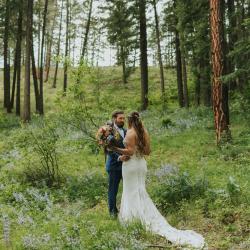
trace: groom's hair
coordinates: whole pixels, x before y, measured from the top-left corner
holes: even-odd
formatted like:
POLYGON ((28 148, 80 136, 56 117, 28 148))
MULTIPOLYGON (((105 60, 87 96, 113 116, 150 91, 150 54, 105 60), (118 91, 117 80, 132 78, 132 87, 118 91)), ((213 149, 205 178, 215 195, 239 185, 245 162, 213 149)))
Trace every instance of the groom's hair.
POLYGON ((120 114, 124 114, 124 111, 122 110, 117 110, 113 112, 112 115, 112 119, 118 118, 116 117, 120 114))

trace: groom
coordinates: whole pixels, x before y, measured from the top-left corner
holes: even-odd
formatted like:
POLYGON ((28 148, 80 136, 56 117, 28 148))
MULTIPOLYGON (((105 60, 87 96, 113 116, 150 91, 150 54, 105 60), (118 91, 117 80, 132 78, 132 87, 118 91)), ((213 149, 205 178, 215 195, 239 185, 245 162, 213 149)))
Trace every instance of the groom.
MULTIPOLYGON (((127 161, 130 157, 124 155, 120 155, 117 153, 112 151, 108 151, 107 156, 106 166, 106 170, 108 174, 108 200, 109 212, 112 217, 116 217, 118 213, 118 210, 116 206, 116 198, 118 191, 120 181, 122 178, 122 163, 123 161, 127 161)), ((114 140, 116 140, 116 145, 121 148, 124 148, 123 140, 125 137, 126 133, 126 129, 124 129, 125 118, 124 111, 119 110, 112 113, 112 120, 114 131, 114 140)))

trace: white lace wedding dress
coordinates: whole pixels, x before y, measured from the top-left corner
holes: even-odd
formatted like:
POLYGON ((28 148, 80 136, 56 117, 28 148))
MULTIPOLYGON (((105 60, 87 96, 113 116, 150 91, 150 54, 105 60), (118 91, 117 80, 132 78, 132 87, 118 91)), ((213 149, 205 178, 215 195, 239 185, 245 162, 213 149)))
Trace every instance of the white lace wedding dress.
POLYGON ((122 224, 126 224, 134 219, 139 219, 146 228, 146 230, 164 237, 175 245, 188 246, 197 249, 202 249, 204 246, 204 240, 203 236, 193 231, 189 230, 179 230, 171 226, 166 220, 160 213, 149 196, 146 190, 145 184, 145 180, 147 171, 147 164, 144 157, 137 156, 134 154, 131 159, 123 163, 122 167, 123 185, 123 189, 121 201, 120 211, 118 216, 119 220, 122 224))

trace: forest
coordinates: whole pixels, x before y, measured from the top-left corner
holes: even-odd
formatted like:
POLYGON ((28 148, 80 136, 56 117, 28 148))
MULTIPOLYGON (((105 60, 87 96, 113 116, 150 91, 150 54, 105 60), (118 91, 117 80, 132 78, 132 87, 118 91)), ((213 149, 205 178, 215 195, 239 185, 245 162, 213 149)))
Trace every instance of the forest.
MULTIPOLYGON (((0 249, 149 249, 185 249, 173 245, 163 237, 147 232, 143 225, 137 222, 125 227, 109 216, 107 208, 108 183, 103 149, 97 144, 95 135, 98 129, 110 119, 113 110, 123 110, 127 116, 131 111, 139 111, 151 138, 151 154, 146 157, 148 169, 146 183, 147 190, 154 203, 170 224, 179 229, 192 229, 202 234, 209 250, 226 249, 250 249, 250 48, 250 0, 20 0, 0 0, 0 249)), ((121 183, 118 194, 118 205, 121 199, 122 188, 121 183)))

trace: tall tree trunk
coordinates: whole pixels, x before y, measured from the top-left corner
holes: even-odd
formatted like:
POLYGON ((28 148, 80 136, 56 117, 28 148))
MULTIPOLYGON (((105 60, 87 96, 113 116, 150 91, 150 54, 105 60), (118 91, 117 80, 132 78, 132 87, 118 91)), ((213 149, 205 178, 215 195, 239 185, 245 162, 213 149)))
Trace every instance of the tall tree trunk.
POLYGON ((168 57, 170 62, 170 68, 174 68, 175 66, 175 62, 174 57, 175 51, 174 46, 175 48, 175 37, 174 33, 171 32, 170 35, 170 40, 169 49, 169 53, 168 57))
MULTIPOLYGON (((71 39, 73 36, 73 31, 71 26, 69 29, 70 36, 68 38, 68 57, 71 58, 71 39)), ((73 23, 72 22, 72 5, 73 5, 71 1, 69 1, 69 24, 73 23)))
POLYGON ((39 113, 39 107, 40 97, 38 83, 36 67, 35 62, 34 50, 33 39, 32 40, 32 49, 31 53, 32 67, 33 82, 34 86, 35 99, 36 105, 36 112, 39 113))
MULTIPOLYGON (((45 80, 43 81, 47 82, 49 77, 50 68, 51 64, 51 54, 53 41, 55 25, 56 23, 56 15, 55 13, 53 20, 53 22, 51 30, 51 34, 48 35, 48 48, 46 56, 46 63, 45 70, 46 74, 45 75, 45 80)), ((56 8, 58 8, 57 1, 56 2, 56 8)))
POLYGON ((50 37, 52 38, 47 38, 49 39, 47 47, 46 57, 45 64, 45 77, 44 82, 48 82, 50 68, 51 58, 52 41, 52 39, 54 38, 50 37))
POLYGON ((22 44, 22 26, 23 8, 23 0, 20 0, 19 10, 18 29, 18 35, 17 39, 18 41, 18 45, 16 49, 17 57, 17 66, 16 64, 17 70, 16 89, 16 115, 20 116, 20 95, 21 77, 21 62, 22 44))
POLYGON ((62 26, 62 22, 63 6, 63 0, 61 2, 61 13, 60 17, 59 32, 59 36, 57 46, 56 62, 55 72, 54 73, 53 88, 56 88, 57 76, 59 63, 59 59, 58 58, 60 54, 60 50, 61 36, 62 26))
POLYGON ((17 52, 18 48, 18 39, 17 37, 16 46, 15 52, 14 65, 14 69, 13 76, 12 89, 10 103, 10 109, 12 110, 14 106, 14 100, 15 96, 16 84, 17 70, 18 50, 17 52))
POLYGON ((68 69, 68 50, 69 34, 69 0, 67 0, 67 4, 66 9, 67 9, 66 24, 66 36, 65 49, 65 53, 64 70, 64 79, 63 90, 64 94, 66 94, 67 88, 68 72, 67 73, 68 69))
POLYGON ((147 32, 146 27, 147 29, 146 18, 146 1, 144 0, 139 0, 139 8, 140 28, 140 58, 141 78, 141 108, 142 110, 146 110, 148 106, 148 68, 147 49, 147 32))
POLYGON ((176 67, 177 79, 178 95, 179 105, 180 107, 184 107, 184 100, 183 87, 182 70, 182 63, 181 56, 180 43, 179 34, 176 28, 175 33, 175 37, 176 55, 176 67))
POLYGON ((125 49, 123 45, 121 47, 121 58, 122 64, 123 78, 123 83, 125 84, 127 83, 127 79, 126 66, 125 55, 125 51, 124 51, 125 49))
POLYGON ((212 63, 213 77, 213 87, 212 91, 213 97, 213 104, 214 118, 216 133, 216 140, 218 145, 221 141, 222 137, 228 138, 230 131, 228 125, 228 118, 226 117, 225 102, 228 101, 223 94, 223 85, 221 79, 222 74, 223 76, 224 66, 223 43, 223 30, 224 26, 223 21, 221 10, 221 2, 217 0, 210 0, 210 14, 211 36, 212 63))
POLYGON ((183 87, 184 101, 184 105, 187 109, 189 106, 189 100, 188 93, 187 78, 187 74, 186 63, 185 56, 186 55, 182 54, 182 69, 183 83, 183 87))
POLYGON ((153 0, 154 13, 155 21, 155 25, 156 35, 157 43, 158 61, 160 69, 160 79, 161 87, 162 99, 164 106, 166 102, 165 90, 164 75, 164 73, 162 60, 161 47, 160 38, 159 25, 156 2, 156 0, 153 0))
POLYGON ((86 28, 84 40, 83 45, 81 57, 82 61, 84 59, 87 48, 88 37, 90 25, 91 17, 92 14, 93 0, 90 0, 90 4, 89 9, 88 18, 86 28))
POLYGON ((40 83, 39 104, 39 114, 43 115, 44 113, 43 95, 43 63, 44 46, 45 36, 46 24, 47 18, 48 4, 48 0, 45 0, 45 3, 43 17, 42 37, 41 46, 40 66, 40 83))
POLYGON ((195 67, 196 74, 194 75, 196 76, 195 79, 195 102, 196 106, 200 106, 201 102, 201 72, 200 74, 201 70, 201 64, 199 61, 195 67))
POLYGON ((33 0, 29 0, 27 6, 27 10, 26 33, 26 49, 25 68, 25 75, 24 94, 24 104, 22 118, 23 121, 26 122, 30 120, 30 61, 31 55, 32 39, 32 35, 33 15, 33 0))
MULTIPOLYGON (((25 53, 22 53, 22 66, 25 66, 25 53)), ((25 49, 24 52, 26 51, 25 49)))
MULTIPOLYGON (((38 49, 37 51, 38 55, 37 53, 38 63, 38 69, 40 69, 40 61, 41 45, 41 10, 40 12, 41 8, 41 0, 38 0, 39 11, 38 12, 38 49)), ((40 78, 39 76, 39 72, 38 74, 38 78, 40 78)))
POLYGON ((9 38, 9 32, 10 6, 9 7, 10 3, 9 0, 6 0, 5 6, 6 4, 5 11, 5 19, 4 38, 4 107, 7 108, 7 113, 11 112, 10 101, 10 67, 8 59, 9 59, 9 50, 8 46, 9 46, 8 42, 9 38))
POLYGON ((85 56, 86 58, 87 49, 88 39, 90 24, 92 13, 93 4, 93 0, 90 0, 89 11, 87 23, 84 37, 84 41, 82 43, 82 47, 81 49, 82 51, 80 59, 80 64, 78 68, 76 80, 76 83, 79 84, 80 82, 80 69, 83 64, 84 60, 85 56))
POLYGON ((23 6, 23 0, 20 0, 19 7, 18 26, 17 39, 16 43, 15 58, 14 66, 13 81, 12 87, 11 104, 11 109, 12 109, 14 105, 14 101, 16 86, 17 85, 16 98, 18 98, 18 100, 16 100, 16 106, 18 106, 16 109, 16 114, 19 115, 20 115, 20 83, 21 63, 21 53, 22 33, 22 20, 23 10, 22 12, 23 6))

